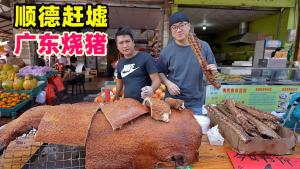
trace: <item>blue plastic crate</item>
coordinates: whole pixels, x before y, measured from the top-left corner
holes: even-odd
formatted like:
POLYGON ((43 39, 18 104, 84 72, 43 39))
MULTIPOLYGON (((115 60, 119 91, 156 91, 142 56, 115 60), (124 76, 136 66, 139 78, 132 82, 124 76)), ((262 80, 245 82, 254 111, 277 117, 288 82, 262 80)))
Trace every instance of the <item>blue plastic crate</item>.
MULTIPOLYGON (((25 105, 31 101, 32 101, 32 97, 30 95, 29 99, 24 100, 15 106, 11 108, 0 108, 0 117, 4 117, 2 116, 16 118, 17 111, 21 110, 25 105)), ((16 92, 19 93, 23 93, 21 92, 16 92)))
POLYGON ((30 95, 34 97, 36 97, 39 93, 43 91, 46 86, 46 82, 44 82, 40 84, 35 88, 30 91, 30 95))

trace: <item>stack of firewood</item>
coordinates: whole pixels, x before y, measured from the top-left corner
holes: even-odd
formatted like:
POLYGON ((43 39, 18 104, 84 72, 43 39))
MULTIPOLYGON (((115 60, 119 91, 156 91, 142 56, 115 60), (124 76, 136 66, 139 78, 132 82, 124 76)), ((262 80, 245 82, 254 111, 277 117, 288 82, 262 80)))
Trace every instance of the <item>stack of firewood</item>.
POLYGON ((232 129, 240 138, 244 143, 250 142, 252 138, 276 139, 281 138, 277 133, 279 126, 278 122, 281 120, 279 118, 269 113, 264 112, 252 107, 249 107, 239 103, 236 103, 232 100, 226 100, 221 104, 215 106, 211 105, 207 105, 206 107, 209 113, 213 114, 213 117, 217 119, 216 121, 223 122, 227 127, 232 129))

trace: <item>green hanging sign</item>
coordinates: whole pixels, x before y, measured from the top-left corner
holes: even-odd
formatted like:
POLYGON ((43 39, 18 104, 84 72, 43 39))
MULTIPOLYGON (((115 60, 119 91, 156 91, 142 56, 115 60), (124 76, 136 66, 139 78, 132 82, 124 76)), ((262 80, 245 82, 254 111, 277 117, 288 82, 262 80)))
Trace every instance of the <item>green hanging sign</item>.
POLYGON ((285 112, 288 105, 289 101, 293 94, 300 91, 300 86, 282 85, 224 85, 218 90, 210 85, 206 86, 206 95, 205 104, 217 104, 221 102, 226 99, 231 99, 249 106, 252 106, 264 111, 269 112, 274 111, 281 112, 285 112))

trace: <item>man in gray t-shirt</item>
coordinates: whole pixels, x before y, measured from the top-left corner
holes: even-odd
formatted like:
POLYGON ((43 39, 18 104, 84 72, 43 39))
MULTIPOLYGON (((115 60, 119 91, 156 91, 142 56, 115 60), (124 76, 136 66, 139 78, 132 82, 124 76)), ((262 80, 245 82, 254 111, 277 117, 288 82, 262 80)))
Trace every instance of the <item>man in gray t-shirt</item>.
MULTIPOLYGON (((190 24, 188 18, 181 12, 177 12, 170 16, 169 20, 171 33, 174 40, 171 41, 166 48, 163 49, 160 55, 160 58, 157 64, 157 68, 161 79, 163 83, 167 86, 166 97, 170 97, 183 100, 186 107, 191 109, 196 114, 202 114, 202 104, 204 100, 203 72, 192 50, 188 41, 188 34, 190 30, 190 24)), ((207 42, 201 40, 199 42, 202 46, 201 51, 203 58, 204 56, 208 63, 208 69, 213 71, 217 71, 215 58, 207 42)))

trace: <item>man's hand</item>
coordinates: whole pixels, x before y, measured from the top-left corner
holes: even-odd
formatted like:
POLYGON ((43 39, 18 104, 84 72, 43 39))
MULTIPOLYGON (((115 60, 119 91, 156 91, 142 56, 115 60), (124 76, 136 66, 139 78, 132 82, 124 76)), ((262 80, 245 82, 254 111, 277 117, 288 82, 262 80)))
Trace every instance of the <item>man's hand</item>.
POLYGON ((180 90, 178 86, 174 83, 168 80, 168 82, 164 84, 166 85, 168 90, 171 95, 176 95, 180 94, 180 90))
POLYGON ((117 101, 121 99, 120 98, 118 94, 117 93, 113 99, 113 101, 117 101))
POLYGON ((210 64, 207 66, 207 70, 209 70, 213 73, 216 73, 217 72, 217 68, 215 64, 210 64))
POLYGON ((151 97, 153 94, 153 90, 151 86, 146 86, 142 88, 141 91, 141 95, 142 99, 145 99, 147 97, 151 97))

